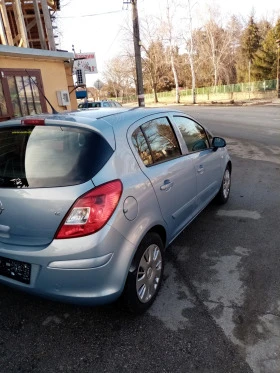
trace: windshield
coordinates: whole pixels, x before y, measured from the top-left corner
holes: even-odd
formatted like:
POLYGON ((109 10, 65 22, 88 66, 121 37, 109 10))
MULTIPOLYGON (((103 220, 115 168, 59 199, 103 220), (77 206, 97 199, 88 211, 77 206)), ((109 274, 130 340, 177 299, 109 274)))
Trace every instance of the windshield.
POLYGON ((73 185, 79 184, 89 180, 101 169, 113 153, 113 150, 103 137, 93 131, 72 128, 48 126, 28 126, 22 127, 5 128, 0 129, 0 187, 18 188, 39 187, 49 187, 73 185))

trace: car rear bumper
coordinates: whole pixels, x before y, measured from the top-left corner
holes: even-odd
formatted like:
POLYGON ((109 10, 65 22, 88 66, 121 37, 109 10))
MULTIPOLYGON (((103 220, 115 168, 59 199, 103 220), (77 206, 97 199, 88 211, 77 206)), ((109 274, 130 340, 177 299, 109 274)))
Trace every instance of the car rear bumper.
POLYGON ((75 250, 74 254, 60 255, 65 245, 65 240, 56 240, 48 247, 42 250, 29 252, 19 251, 15 252, 11 250, 3 249, 0 243, 0 256, 11 259, 31 264, 31 270, 30 283, 26 284, 8 277, 0 275, 0 282, 5 284, 30 293, 56 300, 79 304, 98 305, 108 303, 113 301, 121 295, 126 279, 127 274, 134 252, 134 246, 113 229, 109 228, 108 237, 101 241, 95 236, 92 240, 76 239, 72 239, 73 247, 84 247, 80 252, 75 250), (91 241, 91 248, 87 243, 91 241))

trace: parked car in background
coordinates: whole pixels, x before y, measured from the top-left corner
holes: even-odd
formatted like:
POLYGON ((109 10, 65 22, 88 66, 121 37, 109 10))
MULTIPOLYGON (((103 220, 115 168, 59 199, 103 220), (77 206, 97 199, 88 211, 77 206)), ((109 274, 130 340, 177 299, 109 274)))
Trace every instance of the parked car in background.
POLYGON ((230 192, 232 164, 223 138, 213 136, 198 121, 182 112, 165 109, 123 108, 119 109, 87 110, 56 114, 47 114, 15 119, 0 123, 0 282, 31 293, 59 300, 83 304, 102 304, 113 301, 121 296, 126 305, 134 312, 143 312, 152 304, 159 290, 163 278, 165 250, 180 233, 214 198, 221 203, 226 203, 230 192))
POLYGON ((111 108, 122 107, 122 105, 116 101, 110 100, 104 100, 102 101, 89 101, 81 103, 78 105, 78 109, 99 108, 102 107, 111 108))

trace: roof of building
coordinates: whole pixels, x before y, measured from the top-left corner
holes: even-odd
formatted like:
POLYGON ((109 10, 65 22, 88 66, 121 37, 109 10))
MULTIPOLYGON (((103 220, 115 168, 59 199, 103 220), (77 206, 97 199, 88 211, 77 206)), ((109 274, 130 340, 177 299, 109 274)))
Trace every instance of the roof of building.
POLYGON ((0 56, 21 57, 26 57, 26 58, 30 57, 55 59, 70 62, 69 60, 74 60, 74 53, 65 51, 55 51, 39 49, 14 47, 16 46, 14 46, 0 45, 0 56))

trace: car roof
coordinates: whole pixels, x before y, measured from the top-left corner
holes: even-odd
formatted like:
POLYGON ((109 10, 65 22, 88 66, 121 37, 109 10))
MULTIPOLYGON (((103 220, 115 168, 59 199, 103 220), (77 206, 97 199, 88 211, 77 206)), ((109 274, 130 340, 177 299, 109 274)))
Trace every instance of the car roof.
MULTIPOLYGON (((137 108, 139 107, 131 108, 122 108, 109 108, 111 109, 104 108, 100 108, 92 110, 86 111, 69 112, 69 119, 76 120, 82 123, 85 122, 90 124, 91 120, 94 127, 99 119, 103 119, 113 127, 119 128, 122 127, 127 127, 133 123, 143 118, 156 114, 166 114, 172 112, 181 112, 173 109, 159 108, 137 108)), ((55 115, 51 118, 55 120, 55 115)))
POLYGON ((153 115, 162 115, 170 113, 179 113, 186 115, 184 112, 178 110, 163 108, 126 108, 122 107, 118 108, 95 108, 91 110, 80 110, 51 114, 47 113, 11 119, 0 123, 0 127, 22 124, 21 121, 27 119, 44 119, 47 125, 54 125, 81 126, 85 128, 96 130, 104 137, 105 137, 112 147, 114 148, 114 132, 124 131, 135 122, 146 117, 153 115))
POLYGON ((0 126, 13 125, 13 124, 18 125, 23 119, 45 119, 47 124, 54 124, 58 122, 70 125, 81 125, 88 128, 89 127, 95 128, 101 132, 106 132, 106 127, 121 129, 121 128, 128 127, 135 122, 146 117, 157 114, 166 114, 172 112, 176 112, 185 115, 187 114, 177 110, 164 108, 125 108, 123 107, 119 108, 99 108, 88 110, 63 112, 55 114, 49 114, 49 113, 16 118, 6 121, 0 123, 0 126), (104 121, 106 122, 107 126, 105 125, 104 121))
POLYGON ((81 111, 78 110, 74 111, 63 112, 55 114, 48 113, 29 116, 21 117, 14 118, 8 121, 2 122, 1 121, 1 125, 6 124, 13 122, 17 122, 24 119, 34 119, 34 118, 50 120, 55 121, 66 121, 70 122, 83 123, 89 125, 95 125, 94 121, 101 119, 108 120, 113 125, 115 118, 119 122, 120 117, 125 124, 127 122, 132 123, 142 118, 150 115, 163 113, 174 112, 181 112, 173 109, 172 110, 164 108, 126 108, 122 107, 118 108, 115 108, 97 108, 93 110, 89 110, 81 111))

